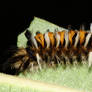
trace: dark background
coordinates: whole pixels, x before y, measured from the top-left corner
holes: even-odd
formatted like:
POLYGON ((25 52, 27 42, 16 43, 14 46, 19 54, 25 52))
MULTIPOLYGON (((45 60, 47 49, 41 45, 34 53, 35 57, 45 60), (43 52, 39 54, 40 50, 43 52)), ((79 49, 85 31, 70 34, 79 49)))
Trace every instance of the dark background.
POLYGON ((73 1, 68 0, 59 2, 60 1, 55 1, 53 0, 52 2, 48 1, 50 2, 44 0, 44 1, 39 4, 37 1, 31 2, 14 2, 11 4, 8 2, 4 2, 1 8, 0 13, 0 62, 4 62, 5 57, 6 58, 8 51, 8 49, 12 47, 12 46, 16 46, 17 39, 17 35, 25 30, 29 25, 34 16, 42 18, 60 26, 67 28, 69 26, 67 25, 72 25, 72 28, 75 29, 79 29, 79 28, 81 24, 85 24, 86 29, 89 29, 89 26, 92 21, 92 16, 91 11, 92 13, 90 2, 86 1, 76 2, 78 1, 72 0, 73 1))

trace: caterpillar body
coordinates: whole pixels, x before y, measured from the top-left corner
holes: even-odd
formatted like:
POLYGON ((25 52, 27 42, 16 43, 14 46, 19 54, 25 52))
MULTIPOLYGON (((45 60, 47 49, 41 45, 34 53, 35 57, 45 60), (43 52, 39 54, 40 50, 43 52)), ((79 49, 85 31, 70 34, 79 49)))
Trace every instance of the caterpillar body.
POLYGON ((8 62, 11 68, 16 70, 17 71, 22 71, 28 68, 29 66, 34 67, 36 65, 38 65, 40 70, 41 68, 42 70, 42 63, 52 64, 52 60, 54 64, 61 64, 65 63, 66 64, 71 63, 71 64, 75 62, 75 63, 81 61, 83 63, 88 63, 88 66, 91 67, 92 63, 92 32, 92 24, 90 27, 90 31, 80 30, 74 30, 64 31, 66 30, 60 31, 51 32, 47 31, 47 32, 43 34, 39 32, 37 32, 35 36, 28 30, 26 31, 25 35, 27 38, 28 39, 27 46, 26 48, 18 48, 17 52, 10 58, 9 57, 8 62), (33 61, 35 62, 32 62, 33 61))

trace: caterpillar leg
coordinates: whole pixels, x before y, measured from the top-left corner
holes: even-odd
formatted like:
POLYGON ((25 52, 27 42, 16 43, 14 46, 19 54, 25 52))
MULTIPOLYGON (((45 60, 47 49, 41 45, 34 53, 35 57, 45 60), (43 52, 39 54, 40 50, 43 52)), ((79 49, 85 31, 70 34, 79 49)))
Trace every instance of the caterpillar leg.
POLYGON ((81 58, 82 58, 82 64, 86 64, 86 56, 83 55, 81 58))
POLYGON ((73 65, 77 65, 78 64, 77 60, 77 56, 73 56, 72 61, 73 61, 73 65))
POLYGON ((66 65, 70 65, 70 61, 68 56, 65 57, 66 65))
POLYGON ((92 52, 89 52, 88 59, 88 67, 90 68, 92 65, 92 52))
POLYGON ((55 55, 57 62, 58 65, 60 65, 60 58, 56 55, 55 55))
POLYGON ((42 60, 38 53, 36 55, 38 65, 40 70, 42 69, 40 61, 42 61, 42 60))

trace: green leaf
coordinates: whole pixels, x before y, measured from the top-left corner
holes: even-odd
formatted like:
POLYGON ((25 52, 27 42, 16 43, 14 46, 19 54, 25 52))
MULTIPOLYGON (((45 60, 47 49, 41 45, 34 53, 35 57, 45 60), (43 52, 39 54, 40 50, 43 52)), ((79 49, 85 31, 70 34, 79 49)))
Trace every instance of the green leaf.
MULTIPOLYGON (((56 28, 57 31, 57 29, 62 31, 63 30, 68 30, 66 29, 65 29, 54 24, 42 19, 35 17, 34 18, 30 25, 28 29, 31 30, 29 31, 33 33, 34 36, 37 31, 38 31, 42 33, 45 33, 48 29, 52 32, 54 32, 56 28)), ((26 30, 22 33, 20 34, 19 35, 17 39, 17 46, 20 47, 24 47, 25 49, 27 41, 27 40, 24 34, 26 30)))

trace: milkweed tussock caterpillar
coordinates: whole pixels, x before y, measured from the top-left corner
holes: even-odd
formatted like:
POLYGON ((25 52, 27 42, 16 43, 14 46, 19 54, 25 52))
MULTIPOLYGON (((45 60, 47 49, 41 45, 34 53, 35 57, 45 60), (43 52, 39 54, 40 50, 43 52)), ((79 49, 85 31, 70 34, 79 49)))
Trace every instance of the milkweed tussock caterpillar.
POLYGON ((11 68, 16 70, 18 72, 22 71, 26 69, 32 68, 33 71, 34 67, 39 68, 41 70, 44 64, 45 65, 52 66, 60 64, 66 64, 64 65, 71 64, 75 64, 79 62, 86 63, 88 63, 88 66, 91 67, 92 63, 92 31, 92 25, 91 23, 90 30, 91 31, 86 31, 82 29, 78 30, 74 30, 64 31, 66 30, 60 31, 51 32, 47 31, 47 32, 43 34, 39 32, 37 32, 35 36, 28 30, 26 30, 25 36, 26 36, 28 40, 27 43, 27 47, 25 48, 18 48, 17 52, 10 58, 8 59, 8 63, 9 63, 11 68), (39 65, 38 66, 38 67, 35 66, 39 65))

